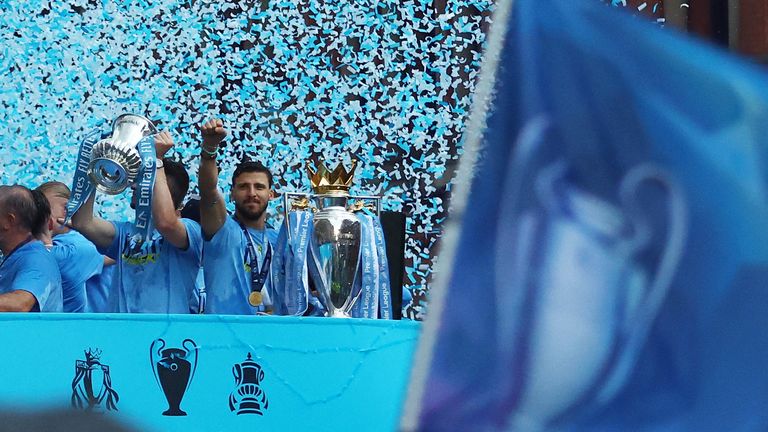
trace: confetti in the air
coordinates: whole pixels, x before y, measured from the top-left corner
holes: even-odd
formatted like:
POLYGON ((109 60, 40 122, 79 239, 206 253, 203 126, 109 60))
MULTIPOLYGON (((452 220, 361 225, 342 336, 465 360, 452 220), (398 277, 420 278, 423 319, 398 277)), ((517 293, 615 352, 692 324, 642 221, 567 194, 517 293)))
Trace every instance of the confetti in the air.
MULTIPOLYGON (((490 21, 491 0, 461 0, 446 2, 437 9, 431 0, 382 0, 374 2, 305 0, 265 2, 170 1, 154 2, 7 0, 0 3, 0 107, 3 117, 0 127, 0 184, 19 183, 34 187, 46 180, 71 181, 77 146, 83 134, 99 122, 126 112, 145 114, 175 136, 177 157, 187 164, 193 186, 197 180, 198 146, 195 125, 213 117, 223 117, 230 132, 220 182, 226 193, 234 165, 245 156, 260 160, 272 168, 279 191, 310 191, 303 167, 306 159, 321 158, 333 165, 359 159, 354 194, 381 194, 384 209, 407 213, 407 286, 413 289, 427 289, 440 227, 447 214, 446 202, 478 68, 485 31, 490 21)), ((114 220, 130 219, 126 196, 99 197, 101 215, 114 220)), ((280 223, 277 201, 271 206, 272 223, 280 223)))

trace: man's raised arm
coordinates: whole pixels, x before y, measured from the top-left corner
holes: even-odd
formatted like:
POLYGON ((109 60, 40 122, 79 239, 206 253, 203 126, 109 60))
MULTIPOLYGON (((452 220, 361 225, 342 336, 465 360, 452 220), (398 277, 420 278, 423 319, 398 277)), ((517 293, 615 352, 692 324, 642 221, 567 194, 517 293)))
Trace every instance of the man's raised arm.
POLYGON ((210 240, 223 225, 226 220, 227 214, 224 200, 218 189, 218 170, 217 151, 227 133, 223 126, 223 122, 219 119, 214 119, 203 124, 200 129, 202 138, 201 145, 201 159, 198 176, 200 195, 200 214, 203 237, 210 240))
MULTIPOLYGON (((165 239, 178 249, 185 250, 189 247, 189 242, 186 227, 179 217, 178 210, 174 205, 172 196, 167 181, 164 168, 158 167, 153 191, 152 208, 153 222, 155 227, 165 239)), ((173 145, 173 141, 171 135, 166 131, 158 133, 155 137, 156 158, 161 162, 164 156, 173 145)))
POLYGON ((82 234, 98 247, 103 248, 109 247, 112 243, 116 234, 115 228, 113 224, 94 215, 94 211, 95 191, 72 217, 72 227, 82 234))

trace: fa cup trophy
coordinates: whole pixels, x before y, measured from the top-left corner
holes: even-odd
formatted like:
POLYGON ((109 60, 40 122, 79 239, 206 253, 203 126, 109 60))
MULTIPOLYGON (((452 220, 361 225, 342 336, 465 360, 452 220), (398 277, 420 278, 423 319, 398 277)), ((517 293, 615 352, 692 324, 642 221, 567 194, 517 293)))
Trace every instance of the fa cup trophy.
POLYGON ((154 124, 143 116, 131 114, 125 114, 118 117, 113 123, 111 137, 103 139, 94 145, 91 152, 91 158, 88 169, 88 175, 98 191, 111 195, 119 194, 134 183, 142 163, 142 158, 138 146, 139 142, 145 137, 156 134, 157 130, 154 124))
MULTIPOLYGON (((371 223, 371 232, 367 238, 363 235, 360 217, 354 213, 365 208, 372 209, 377 217, 380 212, 380 198, 372 196, 351 196, 349 192, 352 182, 356 163, 353 159, 352 168, 348 172, 341 163, 331 172, 322 162, 315 171, 307 164, 308 172, 314 194, 284 193, 285 219, 290 226, 290 211, 310 209, 314 214, 307 233, 296 227, 288 226, 289 240, 291 235, 308 236, 309 242, 306 253, 310 271, 320 302, 325 309, 326 316, 339 317, 350 317, 353 309, 362 296, 364 302, 374 310, 372 318, 376 317, 375 306, 379 297, 378 290, 385 290, 389 296, 389 283, 372 282, 374 273, 378 276, 380 268, 386 268, 385 256, 376 254, 374 240, 375 223, 371 223), (365 289, 369 285, 376 289, 365 289), (310 199, 314 205, 310 208, 310 199)), ((305 244, 304 239, 299 239, 299 244, 305 244)), ((383 238, 380 242, 383 247, 383 238)))
POLYGON ((67 204, 66 220, 69 221, 82 205, 96 190, 111 195, 118 194, 136 183, 136 191, 140 198, 136 208, 136 216, 134 226, 136 245, 151 237, 152 232, 151 215, 151 198, 156 174, 156 157, 154 141, 150 138, 158 132, 155 125, 143 116, 131 114, 123 114, 113 121, 111 137, 103 138, 103 131, 98 128, 90 132, 80 144, 75 173, 73 178, 71 198, 67 204))

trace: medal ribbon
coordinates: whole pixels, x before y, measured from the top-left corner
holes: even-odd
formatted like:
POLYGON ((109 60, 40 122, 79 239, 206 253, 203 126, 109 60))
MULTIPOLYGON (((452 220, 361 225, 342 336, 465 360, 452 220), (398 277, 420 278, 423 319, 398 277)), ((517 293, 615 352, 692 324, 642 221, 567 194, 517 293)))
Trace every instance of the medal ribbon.
MULTIPOLYGON (((250 257, 249 264, 251 268, 251 292, 261 292, 266 282, 269 273, 272 256, 272 246, 266 238, 266 230, 265 230, 262 243, 266 243, 266 253, 261 268, 259 265, 257 252, 254 241, 250 233, 242 222, 237 221, 247 240, 247 247, 246 256, 250 257)), ((262 306, 266 303, 262 301, 262 306)))

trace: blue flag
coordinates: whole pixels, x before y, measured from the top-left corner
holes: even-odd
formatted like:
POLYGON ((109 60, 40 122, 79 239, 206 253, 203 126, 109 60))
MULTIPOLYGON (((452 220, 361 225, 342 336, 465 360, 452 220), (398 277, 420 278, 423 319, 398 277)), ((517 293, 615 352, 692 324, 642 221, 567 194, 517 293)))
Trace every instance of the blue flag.
POLYGON ((485 116, 481 89, 473 113, 488 123, 469 122, 464 157, 472 157, 472 134, 480 134, 478 160, 462 161, 452 217, 446 232, 442 258, 443 280, 434 290, 402 425, 405 430, 768 430, 768 176, 768 80, 764 71, 733 56, 591 0, 519 0, 513 3, 499 1, 479 84, 480 89, 490 81, 494 97, 485 116), (462 181, 472 183, 463 205, 462 181))

